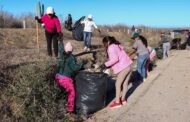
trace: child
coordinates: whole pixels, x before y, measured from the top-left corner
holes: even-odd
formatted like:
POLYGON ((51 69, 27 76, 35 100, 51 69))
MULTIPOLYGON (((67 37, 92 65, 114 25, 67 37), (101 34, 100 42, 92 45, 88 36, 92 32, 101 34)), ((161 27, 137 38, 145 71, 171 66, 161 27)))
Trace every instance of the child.
POLYGON ((148 49, 147 47, 149 54, 149 60, 152 61, 153 61, 154 57, 155 59, 156 53, 155 49, 149 46, 148 45, 148 49))
POLYGON ((66 92, 67 92, 68 96, 67 111, 70 113, 74 111, 75 92, 73 81, 72 77, 73 77, 75 72, 80 70, 83 66, 83 63, 82 63, 79 65, 76 64, 76 60, 72 53, 73 49, 73 48, 70 42, 68 42, 65 46, 65 53, 63 50, 63 44, 60 42, 61 43, 59 48, 60 50, 61 55, 58 68, 59 73, 56 74, 56 80, 59 84, 61 87, 65 88, 66 92))
POLYGON ((150 61, 151 63, 154 59, 156 55, 156 53, 155 49, 149 46, 147 47, 149 54, 149 58, 146 65, 147 77, 148 77, 149 73, 149 69, 150 61))

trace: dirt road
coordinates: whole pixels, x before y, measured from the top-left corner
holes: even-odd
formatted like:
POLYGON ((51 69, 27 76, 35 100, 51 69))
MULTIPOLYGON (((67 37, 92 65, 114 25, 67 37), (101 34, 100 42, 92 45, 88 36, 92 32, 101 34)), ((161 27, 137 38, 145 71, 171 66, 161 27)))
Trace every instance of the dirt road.
POLYGON ((97 121, 98 122, 190 122, 190 51, 173 51, 170 58, 157 62, 158 67, 152 72, 151 72, 150 76, 147 81, 141 84, 128 99, 128 103, 120 108, 109 110, 111 109, 107 108, 98 112, 92 117, 86 121, 91 122, 97 121))

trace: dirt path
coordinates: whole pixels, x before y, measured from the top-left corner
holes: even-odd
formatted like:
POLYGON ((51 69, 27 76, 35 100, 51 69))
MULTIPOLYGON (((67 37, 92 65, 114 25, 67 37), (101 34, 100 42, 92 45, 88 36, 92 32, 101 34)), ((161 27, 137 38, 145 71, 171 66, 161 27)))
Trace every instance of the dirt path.
POLYGON ((120 108, 111 110, 107 108, 98 112, 91 118, 86 121, 91 122, 97 121, 98 122, 190 122, 190 51, 173 51, 170 58, 161 61, 157 63, 158 67, 151 73, 147 81, 141 84, 129 98, 127 104, 120 108))

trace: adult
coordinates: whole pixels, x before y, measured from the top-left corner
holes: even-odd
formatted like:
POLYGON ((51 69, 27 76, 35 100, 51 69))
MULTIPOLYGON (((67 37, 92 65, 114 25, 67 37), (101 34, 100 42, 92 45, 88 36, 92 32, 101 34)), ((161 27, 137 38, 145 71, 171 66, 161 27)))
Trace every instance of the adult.
POLYGON ((116 96, 115 101, 111 104, 110 108, 114 108, 121 107, 121 105, 126 103, 126 94, 128 90, 128 84, 130 76, 132 69, 131 67, 132 61, 125 51, 123 47, 114 37, 107 36, 103 38, 103 44, 106 49, 107 55, 109 59, 108 60, 105 64, 101 65, 102 70, 103 69, 107 67, 111 67, 115 75, 116 74, 117 76, 116 85, 116 96), (121 87, 123 83, 123 87, 122 94, 121 93, 121 87), (121 100, 120 98, 121 96, 121 100))
POLYGON ((161 33, 161 40, 163 48, 163 59, 167 58, 166 57, 166 56, 169 57, 170 46, 170 42, 166 35, 163 33, 161 33))
POLYGON ((88 15, 88 19, 86 20, 81 21, 81 24, 84 24, 83 38, 84 42, 84 51, 90 51, 91 45, 91 39, 93 28, 97 29, 99 31, 100 33, 100 31, 95 23, 92 18, 92 15, 88 15))
POLYGON ((136 52, 138 57, 137 60, 137 70, 141 77, 141 80, 142 78, 144 82, 147 76, 146 68, 146 64, 149 58, 149 53, 147 48, 148 44, 146 38, 141 35, 137 34, 139 33, 134 33, 132 37, 133 40, 135 41, 133 45, 133 52, 136 52))
POLYGON ((45 34, 47 42, 47 51, 49 56, 52 57, 52 39, 53 41, 54 52, 56 59, 58 56, 58 37, 61 38, 63 36, 61 30, 61 26, 60 22, 58 18, 55 14, 54 9, 51 7, 47 7, 46 14, 41 17, 43 18, 39 19, 36 15, 35 19, 40 23, 44 23, 45 25, 45 34))

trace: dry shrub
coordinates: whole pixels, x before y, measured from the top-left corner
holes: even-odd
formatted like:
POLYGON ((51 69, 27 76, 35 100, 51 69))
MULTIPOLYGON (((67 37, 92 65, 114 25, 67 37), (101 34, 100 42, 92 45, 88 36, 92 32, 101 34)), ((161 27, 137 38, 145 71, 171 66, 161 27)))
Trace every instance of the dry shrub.
POLYGON ((69 119, 65 116, 66 112, 65 106, 66 102, 66 94, 64 90, 60 88, 54 80, 53 69, 55 68, 47 68, 49 67, 47 63, 46 62, 42 62, 40 63, 34 63, 21 66, 13 70, 11 69, 7 70, 7 74, 13 79, 11 80, 5 80, 8 84, 4 90, 2 91, 1 89, 0 102, 0 117, 2 121, 59 121, 65 121, 69 119))

